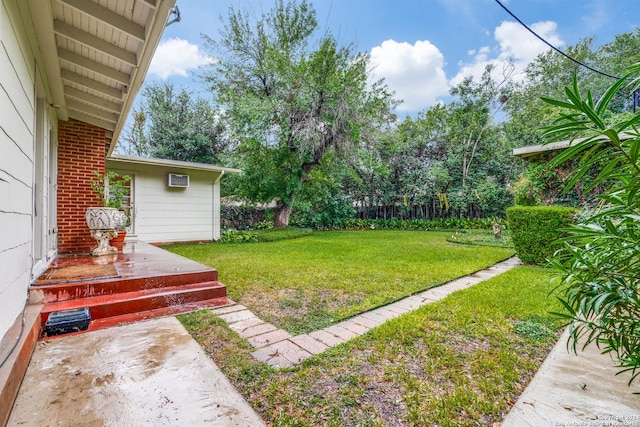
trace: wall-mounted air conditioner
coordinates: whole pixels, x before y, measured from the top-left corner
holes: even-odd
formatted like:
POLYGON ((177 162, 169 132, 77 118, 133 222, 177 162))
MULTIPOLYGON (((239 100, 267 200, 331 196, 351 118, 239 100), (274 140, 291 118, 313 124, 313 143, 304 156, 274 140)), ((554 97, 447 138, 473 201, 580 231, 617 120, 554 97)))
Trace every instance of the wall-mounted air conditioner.
POLYGON ((165 186, 175 188, 189 188, 189 175, 171 174, 167 174, 167 182, 165 186))

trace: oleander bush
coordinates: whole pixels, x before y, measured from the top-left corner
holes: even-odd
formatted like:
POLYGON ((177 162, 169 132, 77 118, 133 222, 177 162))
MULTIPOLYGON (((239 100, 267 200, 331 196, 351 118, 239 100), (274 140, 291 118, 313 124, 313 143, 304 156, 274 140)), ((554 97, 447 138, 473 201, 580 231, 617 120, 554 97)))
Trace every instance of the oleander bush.
POLYGON ((571 138, 572 144, 551 162, 553 167, 575 159, 579 162, 568 182, 568 188, 583 184, 587 178, 586 192, 600 185, 604 191, 599 195, 600 205, 581 219, 564 240, 564 248, 553 260, 554 266, 560 270, 559 298, 565 309, 559 315, 570 323, 570 342, 576 352, 578 345, 596 344, 602 353, 608 353, 615 359, 621 372, 631 373, 630 384, 640 375, 640 303, 639 288, 640 262, 640 114, 623 113, 612 117, 610 103, 622 90, 629 95, 640 88, 640 62, 627 70, 627 74, 611 85, 598 101, 594 102, 591 92, 580 89, 575 78, 572 86, 565 88, 566 100, 544 99, 549 103, 564 110, 560 120, 544 129, 549 142, 571 138), (588 175, 595 165, 601 171, 594 177, 588 175))

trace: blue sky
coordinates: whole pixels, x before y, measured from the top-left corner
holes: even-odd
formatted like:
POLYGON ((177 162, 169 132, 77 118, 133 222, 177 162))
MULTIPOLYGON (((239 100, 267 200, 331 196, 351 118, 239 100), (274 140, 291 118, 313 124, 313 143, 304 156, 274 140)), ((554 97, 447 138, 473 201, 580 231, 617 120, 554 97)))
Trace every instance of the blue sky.
MULTIPOLYGON (((388 85, 404 102, 397 111, 412 114, 447 99, 448 89, 466 75, 479 75, 488 63, 496 64, 498 70, 507 58, 513 58, 519 70, 548 48, 518 24, 493 0, 314 0, 314 4, 321 29, 329 29, 343 43, 354 42, 359 51, 370 53, 377 77, 384 77, 388 85)), ((205 97, 204 87, 197 78, 198 67, 212 60, 203 46, 201 32, 217 40, 221 26, 220 15, 225 16, 230 5, 245 10, 257 17, 273 5, 272 0, 177 0, 183 20, 167 27, 148 73, 146 82, 170 81, 178 87, 185 87, 205 97)), ((502 0, 504 4, 523 21, 556 46, 562 49, 586 37, 596 37, 595 45, 611 42, 616 34, 634 31, 640 24, 640 0, 502 0)))

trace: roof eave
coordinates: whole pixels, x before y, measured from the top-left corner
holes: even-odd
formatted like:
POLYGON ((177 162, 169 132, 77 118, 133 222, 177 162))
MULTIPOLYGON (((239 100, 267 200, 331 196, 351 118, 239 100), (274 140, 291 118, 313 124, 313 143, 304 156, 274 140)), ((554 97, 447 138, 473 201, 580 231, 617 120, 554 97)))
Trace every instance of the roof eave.
MULTIPOLYGON (((525 146, 513 149, 512 154, 517 157, 527 160, 538 155, 555 151, 563 150, 586 140, 592 137, 583 137, 581 138, 577 138, 559 141, 547 144, 542 144, 525 146)), ((633 133, 627 132, 623 132, 618 135, 621 141, 636 137, 633 133)), ((608 139, 602 134, 602 141, 608 141, 608 139)))
POLYGON ((134 73, 129 88, 129 92, 126 97, 118 123, 114 132, 107 151, 107 157, 111 156, 128 115, 137 94, 140 89, 145 78, 153 56, 159 44, 171 11, 175 5, 176 0, 159 0, 154 13, 151 28, 148 34, 147 41, 144 46, 138 66, 134 73))
POLYGON ((119 166, 133 164, 141 165, 158 166, 173 168, 189 169, 194 170, 200 170, 214 172, 234 173, 237 174, 241 173, 240 169, 219 166, 215 165, 200 163, 182 161, 163 159, 150 158, 133 156, 128 156, 115 154, 107 158, 108 166, 119 166))
POLYGON ((35 55, 41 59, 44 73, 48 83, 46 87, 48 94, 47 101, 57 109, 57 117, 61 120, 68 120, 69 116, 66 107, 66 103, 63 84, 57 51, 57 47, 53 25, 53 14, 51 2, 38 0, 29 0, 27 2, 32 23, 38 34, 37 40, 33 41, 34 45, 39 47, 39 49, 34 49, 35 55))
POLYGON ((571 141, 566 140, 548 144, 542 144, 526 146, 513 149, 513 155, 517 157, 524 159, 547 152, 566 149, 571 145, 571 141))

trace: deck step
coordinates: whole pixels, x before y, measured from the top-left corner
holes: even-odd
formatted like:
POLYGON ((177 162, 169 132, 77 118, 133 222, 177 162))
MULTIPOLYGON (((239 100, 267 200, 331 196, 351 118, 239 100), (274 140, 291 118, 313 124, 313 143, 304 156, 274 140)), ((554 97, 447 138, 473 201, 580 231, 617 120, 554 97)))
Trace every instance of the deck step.
POLYGON ((216 281, 208 281, 194 284, 146 289, 116 294, 104 295, 55 302, 46 304, 43 309, 41 315, 43 326, 51 312, 88 307, 91 314, 92 321, 118 316, 126 315, 169 307, 196 305, 200 302, 226 297, 226 286, 216 281))
MULTIPOLYGON (((117 255, 106 257, 97 257, 81 254, 59 255, 48 264, 51 271, 46 271, 30 287, 29 304, 43 304, 38 325, 45 325, 50 313, 87 307, 91 318, 87 331, 160 316, 188 312, 203 307, 217 307, 233 304, 226 297, 226 287, 218 281, 217 270, 141 241, 134 240, 125 243, 117 255), (101 268, 86 268, 97 265, 112 264, 116 270, 101 268), (49 283, 57 278, 68 280, 58 283, 49 283), (54 271, 67 268, 67 271, 54 271)), ((83 333, 74 331, 70 334, 83 333)))
POLYGON ((124 279, 120 278, 104 279, 45 285, 35 285, 30 288, 32 299, 46 303, 50 303, 92 297, 112 295, 146 289, 152 289, 172 287, 186 284, 218 281, 217 270, 211 269, 202 271, 170 274, 159 276, 137 277, 124 279))
POLYGON ((60 335, 45 337, 46 340, 56 339, 62 336, 69 336, 108 328, 151 319, 158 317, 182 314, 204 308, 216 308, 234 304, 234 302, 225 297, 220 297, 207 300, 198 301, 176 306, 162 307, 150 310, 108 317, 91 321, 86 331, 73 332, 65 335, 60 335))

